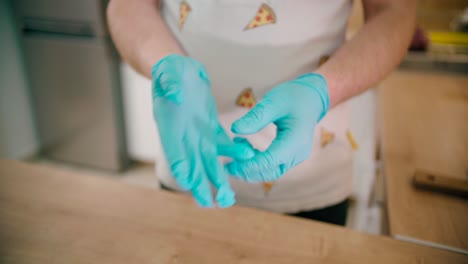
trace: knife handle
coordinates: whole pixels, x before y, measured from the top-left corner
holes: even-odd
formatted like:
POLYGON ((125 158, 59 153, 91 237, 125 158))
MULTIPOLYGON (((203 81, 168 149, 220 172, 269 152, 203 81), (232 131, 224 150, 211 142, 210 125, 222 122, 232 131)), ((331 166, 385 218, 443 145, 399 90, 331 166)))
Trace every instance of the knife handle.
POLYGON ((419 170, 417 170, 414 175, 413 180, 413 184, 415 187, 432 191, 437 192, 468 198, 468 180, 458 179, 457 178, 440 175, 435 174, 419 170))

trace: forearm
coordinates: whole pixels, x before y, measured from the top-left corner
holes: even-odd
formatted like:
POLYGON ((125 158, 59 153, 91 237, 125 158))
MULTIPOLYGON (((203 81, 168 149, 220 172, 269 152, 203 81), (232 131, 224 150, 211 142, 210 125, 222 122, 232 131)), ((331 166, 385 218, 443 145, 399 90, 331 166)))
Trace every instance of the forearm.
POLYGON ((159 13, 157 0, 112 0, 109 4, 107 10, 107 14, 111 36, 119 52, 124 60, 140 73, 148 78, 151 78, 151 69, 154 64, 167 55, 175 53, 180 54, 184 54, 184 52, 164 22, 159 13))
POLYGON ((329 60, 319 68, 316 72, 324 76, 327 81, 331 103, 330 107, 333 107, 342 102, 362 92, 376 84, 380 81, 392 70, 397 66, 406 52, 410 42, 414 30, 415 16, 415 1, 410 0, 408 1, 390 1, 383 6, 377 5, 369 6, 365 7, 366 21, 364 25, 354 38, 347 42, 340 48, 335 53, 329 60))

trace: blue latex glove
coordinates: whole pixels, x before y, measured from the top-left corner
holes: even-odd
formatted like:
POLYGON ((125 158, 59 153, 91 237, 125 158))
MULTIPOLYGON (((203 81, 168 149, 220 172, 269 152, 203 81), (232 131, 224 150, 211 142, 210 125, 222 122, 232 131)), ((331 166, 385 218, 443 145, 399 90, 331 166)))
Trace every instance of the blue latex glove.
POLYGON ((243 135, 257 133, 272 122, 277 126, 277 136, 266 151, 257 153, 251 160, 237 160, 225 166, 230 174, 249 182, 263 182, 276 180, 292 167, 297 165, 309 157, 312 148, 315 125, 324 117, 328 110, 330 102, 326 81, 321 75, 314 73, 302 75, 297 79, 280 84, 267 93, 261 101, 250 111, 232 125, 232 132, 243 135))
POLYGON ((244 145, 234 144, 219 123, 214 98, 211 91, 209 78, 205 68, 200 62, 188 57, 172 54, 160 60, 152 69, 153 87, 153 114, 157 123, 163 149, 173 175, 182 189, 191 191, 198 204, 203 207, 213 207, 214 203, 210 183, 217 189, 216 200, 219 207, 229 207, 235 203, 235 195, 229 184, 226 172, 218 160, 218 155, 223 155, 238 159, 251 158, 255 153, 244 145))

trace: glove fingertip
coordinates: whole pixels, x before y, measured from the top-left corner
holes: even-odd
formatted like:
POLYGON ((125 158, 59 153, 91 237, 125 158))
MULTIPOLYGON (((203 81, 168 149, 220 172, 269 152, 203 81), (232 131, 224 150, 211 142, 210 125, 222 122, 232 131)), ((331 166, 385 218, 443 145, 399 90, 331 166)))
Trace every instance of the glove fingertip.
POLYGON ((236 134, 248 134, 251 126, 250 125, 251 122, 248 120, 241 118, 233 123, 231 127, 231 131, 236 134))
POLYGON ((239 126, 239 121, 235 121, 231 126, 231 132, 238 134, 239 134, 239 129, 240 131, 239 126))
POLYGON ((232 124, 231 129, 232 132, 238 134, 250 134, 255 133, 266 127, 267 125, 271 123, 277 118, 279 110, 275 108, 269 103, 263 103, 261 102, 255 106, 255 107, 242 117, 237 120, 232 124))
POLYGON ((225 169, 227 172, 229 174, 233 176, 239 176, 239 172, 237 163, 236 162, 232 162, 230 163, 229 163, 225 165, 225 169))
POLYGON ((234 191, 230 188, 228 184, 223 186, 218 190, 218 192, 216 196, 216 200, 220 208, 226 208, 231 206, 234 205, 234 204, 236 200, 234 191))
POLYGON ((214 206, 213 200, 203 196, 204 195, 198 194, 194 194, 194 196, 195 200, 200 207, 209 208, 215 207, 214 206))
POLYGON ((244 150, 243 159, 250 159, 254 157, 256 153, 254 152, 256 151, 251 148, 246 147, 244 150))
POLYGON ((233 147, 231 155, 233 159, 240 160, 247 160, 253 158, 255 155, 255 150, 248 146, 242 145, 238 145, 233 147))
POLYGON ((226 199, 226 198, 219 200, 217 200, 218 206, 221 208, 228 208, 234 205, 236 201, 235 197, 230 198, 226 199))

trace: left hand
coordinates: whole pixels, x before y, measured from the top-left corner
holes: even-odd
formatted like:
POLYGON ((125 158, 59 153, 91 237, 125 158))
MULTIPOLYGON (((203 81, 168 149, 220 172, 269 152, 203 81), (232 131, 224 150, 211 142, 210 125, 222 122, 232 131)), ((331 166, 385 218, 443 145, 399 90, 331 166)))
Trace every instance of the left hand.
POLYGON ((315 126, 325 115, 329 108, 330 102, 326 80, 320 74, 310 73, 301 76, 297 79, 280 84, 267 93, 261 101, 249 112, 234 123, 231 129, 234 133, 244 135, 257 133, 271 123, 277 126, 277 136, 266 151, 257 153, 253 158, 246 160, 236 160, 226 165, 228 172, 232 175, 249 182, 275 181, 290 169, 308 158, 311 153, 315 126))
POLYGON ((254 157, 254 151, 244 146, 233 143, 220 124, 214 98, 211 91, 211 86, 207 71, 203 64, 191 58, 176 54, 172 54, 165 57, 154 66, 152 71, 153 83, 153 114, 157 123, 162 146, 172 174, 174 178, 182 189, 191 191, 193 196, 201 207, 214 207, 214 201, 210 184, 218 190, 215 199, 219 207, 231 207, 235 202, 235 195, 229 184, 228 177, 223 166, 218 160, 218 156, 227 156, 238 160, 254 157))

